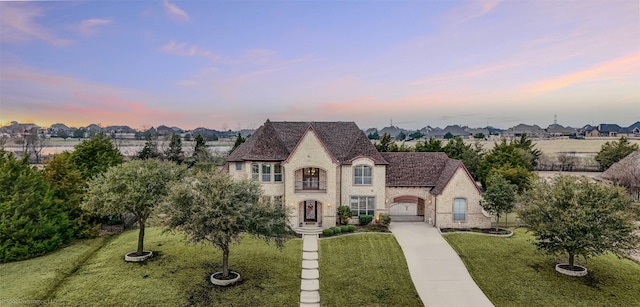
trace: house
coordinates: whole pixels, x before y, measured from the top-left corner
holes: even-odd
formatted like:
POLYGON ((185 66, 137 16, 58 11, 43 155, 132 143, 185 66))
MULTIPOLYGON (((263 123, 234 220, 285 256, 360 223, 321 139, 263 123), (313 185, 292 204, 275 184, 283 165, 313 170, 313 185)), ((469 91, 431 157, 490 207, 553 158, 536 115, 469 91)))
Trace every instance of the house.
POLYGON ((458 125, 448 125, 450 126, 446 126, 444 129, 438 130, 434 130, 427 136, 437 139, 442 139, 448 136, 455 137, 468 138, 472 135, 471 134, 470 132, 464 131, 466 130, 458 125))
POLYGON ((519 124, 515 126, 508 129, 503 132, 504 137, 514 138, 518 138, 524 135, 534 138, 540 138, 547 137, 548 133, 537 125, 519 124))
POLYGON ((358 215, 371 215, 377 217, 382 213, 392 214, 392 220, 408 220, 425 222, 441 228, 491 227, 491 218, 479 205, 481 194, 478 187, 461 161, 450 159, 443 153, 379 153, 354 122, 272 122, 268 120, 229 155, 225 169, 235 179, 251 178, 260 182, 266 197, 290 207, 290 221, 293 226, 329 228, 337 224, 337 208, 342 205, 350 206, 353 214, 352 222, 357 222, 358 215))
POLYGON ((574 136, 577 134, 577 130, 573 128, 569 127, 565 127, 561 125, 557 124, 551 124, 546 128, 546 132, 550 135, 549 136, 555 137, 570 136, 574 136))

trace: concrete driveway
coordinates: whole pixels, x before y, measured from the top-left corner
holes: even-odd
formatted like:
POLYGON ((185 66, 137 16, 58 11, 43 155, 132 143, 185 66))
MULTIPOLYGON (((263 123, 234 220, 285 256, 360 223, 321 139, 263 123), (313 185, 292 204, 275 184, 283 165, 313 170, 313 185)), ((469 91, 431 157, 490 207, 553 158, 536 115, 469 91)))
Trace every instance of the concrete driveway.
POLYGON ((399 243, 404 253, 412 280, 425 306, 444 306, 448 307, 467 306, 494 306, 492 304, 472 279, 462 261, 457 254, 442 237, 436 228, 422 222, 414 223, 396 223, 392 222, 389 227, 399 243))

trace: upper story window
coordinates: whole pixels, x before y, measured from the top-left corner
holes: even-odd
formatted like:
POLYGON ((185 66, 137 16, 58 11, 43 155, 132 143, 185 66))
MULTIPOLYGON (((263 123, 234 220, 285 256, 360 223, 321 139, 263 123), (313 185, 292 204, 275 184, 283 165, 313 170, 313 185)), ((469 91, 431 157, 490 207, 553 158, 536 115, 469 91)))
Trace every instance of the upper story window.
POLYGON ((320 172, 319 168, 304 168, 303 171, 302 175, 303 179, 302 184, 303 190, 316 190, 320 189, 320 172))
POLYGON ((282 165, 278 163, 274 164, 274 181, 277 182, 281 182, 282 180, 282 165))
POLYGON ((262 181, 265 182, 270 182, 271 180, 271 164, 265 163, 263 164, 262 165, 262 181))
POLYGON ((456 222, 465 222, 466 220, 466 214, 467 210, 466 199, 462 198, 456 198, 454 199, 453 210, 453 221, 456 222))
POLYGON ((242 162, 235 162, 235 167, 237 171, 242 170, 242 162))
POLYGON ((251 169, 252 179, 254 180, 258 180, 259 178, 259 165, 256 163, 252 163, 251 165, 251 169))
POLYGON ((363 165, 359 165, 354 167, 354 185, 368 185, 372 184, 372 168, 371 166, 363 165))

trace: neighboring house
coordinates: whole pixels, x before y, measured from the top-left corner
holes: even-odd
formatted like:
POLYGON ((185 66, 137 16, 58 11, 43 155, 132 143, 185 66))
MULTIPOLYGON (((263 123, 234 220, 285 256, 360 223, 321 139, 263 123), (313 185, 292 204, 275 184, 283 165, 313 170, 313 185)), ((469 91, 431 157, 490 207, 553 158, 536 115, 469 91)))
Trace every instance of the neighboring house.
POLYGON ((390 213, 393 220, 413 220, 427 222, 439 227, 490 227, 491 219, 479 205, 481 192, 462 162, 448 158, 444 153, 379 153, 354 122, 272 122, 268 120, 256 132, 229 155, 225 169, 234 179, 251 178, 261 183, 266 197, 290 207, 290 221, 294 227, 318 227, 327 228, 337 225, 336 210, 341 205, 351 206, 354 222, 359 215, 372 215, 376 217, 383 213, 390 213))
POLYGON ((518 138, 524 135, 534 138, 540 138, 547 137, 548 133, 537 125, 519 124, 515 126, 508 129, 503 132, 504 137, 514 138, 518 138))
POLYGON ((407 134, 404 130, 398 127, 391 125, 393 126, 385 127, 377 132, 380 138, 381 137, 385 134, 389 134, 394 139, 398 137, 401 133, 405 132, 405 136, 407 134))
POLYGON ((450 126, 446 126, 444 129, 438 130, 433 130, 429 135, 429 137, 432 137, 436 139, 440 139, 445 138, 446 135, 449 134, 453 137, 469 138, 472 134, 470 132, 464 131, 466 130, 458 125, 448 125, 450 126))
POLYGON ((466 127, 468 128, 463 129, 467 132, 473 137, 475 138, 475 136, 480 134, 484 136, 484 138, 488 138, 491 134, 491 132, 486 128, 470 128, 466 127))
POLYGON ((577 130, 573 128, 569 127, 565 127, 561 125, 557 124, 551 124, 546 128, 546 132, 552 137, 573 136, 577 135, 577 130))

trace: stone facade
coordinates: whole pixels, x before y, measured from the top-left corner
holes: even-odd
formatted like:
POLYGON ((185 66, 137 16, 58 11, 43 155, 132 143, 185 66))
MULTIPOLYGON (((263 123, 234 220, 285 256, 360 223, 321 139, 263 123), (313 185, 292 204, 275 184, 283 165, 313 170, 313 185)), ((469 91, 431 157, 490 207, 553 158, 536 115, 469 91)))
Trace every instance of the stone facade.
POLYGON ((475 183, 464 169, 459 168, 450 180, 441 194, 435 198, 436 215, 435 226, 442 228, 470 228, 474 227, 481 228, 487 228, 491 227, 491 220, 490 215, 483 211, 480 205, 481 195, 475 183), (454 202, 455 198, 466 199, 466 216, 464 221, 454 221, 453 213, 454 209, 454 202))
MULTIPOLYGON (((344 205, 374 216, 384 213, 394 216, 409 216, 441 228, 458 227, 490 227, 491 219, 480 207, 480 191, 460 161, 449 159, 441 153, 421 153, 380 155, 354 123, 327 123, 271 122, 267 121, 246 143, 239 146, 229 157, 226 169, 234 179, 254 178, 262 185, 265 198, 281 202, 290 209, 289 219, 292 227, 316 227, 327 228, 337 225, 337 207, 344 205), (464 220, 459 222, 453 219, 454 200, 460 198, 466 201, 464 220), (356 177, 356 169, 360 175, 365 170, 368 175, 356 177), (276 179, 276 167, 282 171, 276 179), (309 181, 311 172, 316 175, 309 181), (347 138, 349 142, 340 142, 347 138)), ((357 223, 357 215, 351 221, 357 223)))

